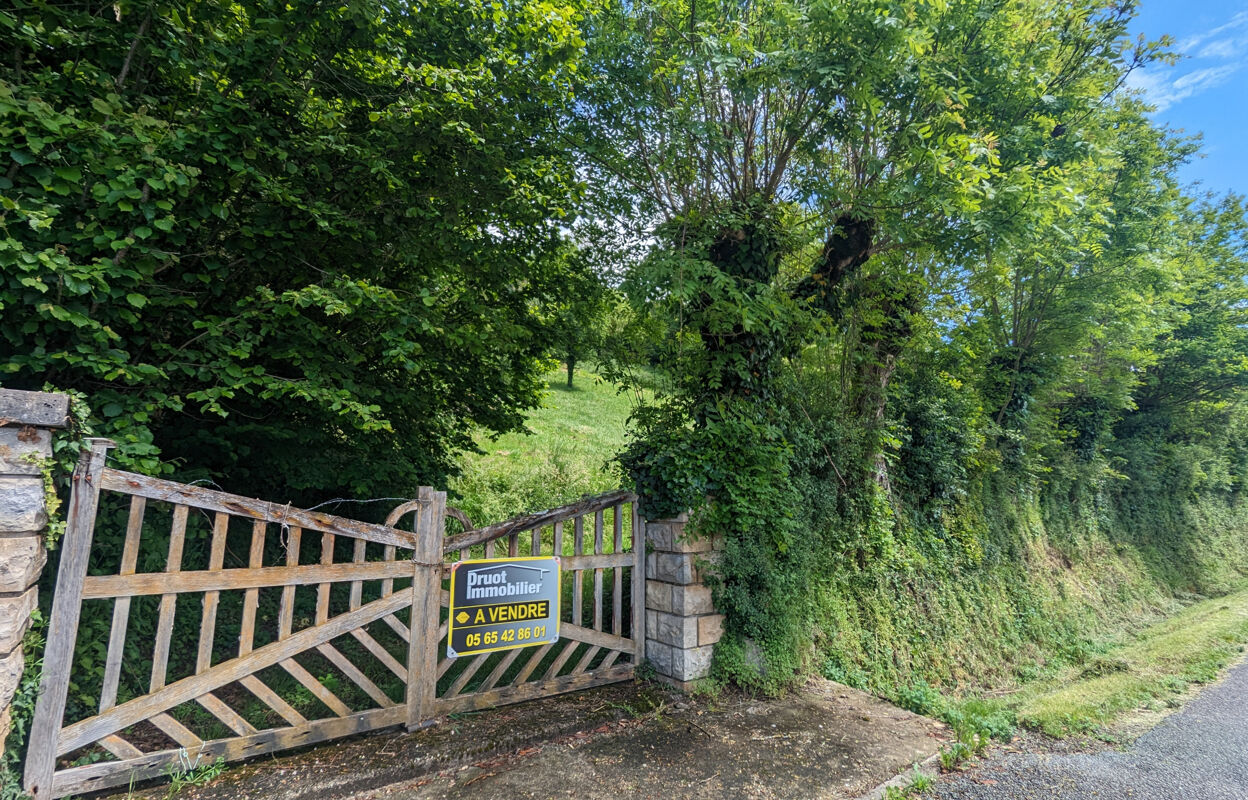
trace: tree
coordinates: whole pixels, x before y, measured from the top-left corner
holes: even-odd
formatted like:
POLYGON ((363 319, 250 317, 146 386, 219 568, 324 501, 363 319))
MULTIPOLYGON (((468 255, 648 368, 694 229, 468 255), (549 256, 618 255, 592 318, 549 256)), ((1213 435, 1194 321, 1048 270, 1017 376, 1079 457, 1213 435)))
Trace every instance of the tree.
POLYGON ((570 264, 566 280, 558 300, 551 304, 551 331, 555 353, 565 361, 567 389, 573 389, 576 364, 596 355, 603 343, 606 320, 618 300, 616 294, 605 284, 601 275, 596 271, 583 248, 569 242, 567 254, 570 264))
POLYGON ((477 425, 497 432, 518 427, 539 396, 547 326, 541 306, 560 295, 565 273, 559 224, 574 211, 576 180, 554 137, 581 41, 575 3, 320 2, 142 0, 111 5, 35 1, 0 13, 0 36, 9 55, 0 71, 0 151, 7 153, 0 224, 0 363, 6 385, 28 388, 45 384, 87 392, 126 463, 153 471, 191 464, 250 492, 394 494, 441 480, 477 425))
POLYGON ((1248 384, 1248 240, 1248 217, 1242 197, 1230 196, 1214 202, 1210 197, 1182 208, 1178 226, 1183 236, 1172 257, 1184 277, 1182 294, 1176 299, 1173 325, 1160 333, 1152 346, 1157 356, 1144 373, 1132 417, 1119 431, 1125 435, 1145 432, 1178 439, 1201 438, 1227 423, 1248 384))
MULTIPOLYGON (((938 272, 960 263, 970 268, 994 208, 1004 204, 1049 206, 1069 200, 1071 176, 1086 159, 1085 128, 1099 121, 1091 113, 1120 84, 1126 69, 1155 51, 1122 47, 1131 8, 1097 1, 1003 0, 995 3, 793 2, 695 4, 677 1, 614 5, 594 23, 590 52, 592 82, 580 106, 585 169, 603 190, 637 198, 641 214, 660 221, 657 245, 679 253, 694 241, 714 272, 700 292, 672 287, 697 272, 669 259, 670 270, 649 272, 662 283, 652 294, 686 298, 682 311, 723 301, 725 280, 749 294, 755 284, 787 283, 788 293, 808 301, 842 331, 855 410, 863 424, 876 429, 883 423, 889 383, 938 272), (804 262, 783 267, 784 255, 804 262)), ((701 337, 711 355, 730 342, 754 361, 739 373, 766 384, 778 352, 742 328, 701 337)), ((725 380, 700 384, 715 394, 760 391, 725 380)))

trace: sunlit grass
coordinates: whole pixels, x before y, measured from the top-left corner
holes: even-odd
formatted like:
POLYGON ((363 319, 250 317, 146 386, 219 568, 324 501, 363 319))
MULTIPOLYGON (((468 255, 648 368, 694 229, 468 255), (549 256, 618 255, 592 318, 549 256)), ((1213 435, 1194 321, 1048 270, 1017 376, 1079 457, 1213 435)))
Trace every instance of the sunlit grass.
POLYGON ((1176 700, 1193 683, 1208 682, 1243 650, 1248 638, 1248 587, 1222 597, 1196 603, 1164 621, 1144 629, 1126 643, 1081 666, 1070 668, 1051 679, 1028 687, 1014 697, 1019 721, 1054 736, 1090 731, 1110 723, 1124 713, 1146 707, 1155 708, 1176 700))
POLYGON ((513 433, 492 440, 483 436, 477 440, 484 454, 466 456, 462 463, 463 474, 451 482, 452 504, 464 510, 478 526, 504 520, 516 515, 568 503, 583 496, 621 488, 622 478, 609 464, 626 442, 626 422, 635 399, 588 371, 576 370, 575 389, 566 388, 566 372, 561 369, 548 375, 549 392, 542 408, 536 409, 527 420, 531 434, 513 433))

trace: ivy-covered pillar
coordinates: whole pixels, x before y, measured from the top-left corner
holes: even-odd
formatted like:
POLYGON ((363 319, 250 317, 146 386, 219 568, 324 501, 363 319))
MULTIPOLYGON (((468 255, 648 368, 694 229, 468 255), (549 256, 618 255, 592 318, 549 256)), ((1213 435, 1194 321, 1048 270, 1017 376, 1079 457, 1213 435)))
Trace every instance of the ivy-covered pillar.
POLYGON ((36 584, 46 560, 44 533, 49 513, 44 468, 52 454, 51 438, 53 429, 66 427, 68 419, 68 399, 66 395, 0 389, 0 751, 2 755, 10 727, 10 703, 20 681, 24 665, 22 642, 37 604, 36 584))
POLYGON ((648 520, 646 524, 646 633, 645 654, 660 679, 687 690, 693 682, 709 675, 714 646, 722 636, 723 616, 716 611, 709 588, 703 580, 718 558, 723 539, 717 536, 692 539, 687 536, 688 514, 683 514, 676 518, 664 520, 648 520))

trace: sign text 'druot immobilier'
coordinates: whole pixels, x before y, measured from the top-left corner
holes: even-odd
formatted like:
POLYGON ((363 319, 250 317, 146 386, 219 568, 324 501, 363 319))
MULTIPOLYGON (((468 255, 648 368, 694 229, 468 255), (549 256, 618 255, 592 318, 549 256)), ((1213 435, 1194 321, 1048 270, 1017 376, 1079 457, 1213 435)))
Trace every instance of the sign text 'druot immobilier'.
POLYGON ((461 561, 452 566, 447 656, 454 657, 555 642, 559 637, 560 557, 511 558, 461 561))

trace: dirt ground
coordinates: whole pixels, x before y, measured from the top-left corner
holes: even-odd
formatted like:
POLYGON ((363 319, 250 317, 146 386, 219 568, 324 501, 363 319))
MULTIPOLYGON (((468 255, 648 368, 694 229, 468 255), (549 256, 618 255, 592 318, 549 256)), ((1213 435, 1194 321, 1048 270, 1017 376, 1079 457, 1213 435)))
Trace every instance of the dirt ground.
POLYGON ((598 736, 578 737, 512 756, 369 792, 357 800, 424 800, 428 798, 539 798, 572 797, 601 800, 624 798, 853 798, 938 751, 943 726, 837 684, 819 680, 795 696, 768 702, 738 698, 711 709, 696 704, 637 720, 625 720, 598 736))
POLYGON ((185 790, 178 800, 213 800, 354 798, 358 800, 424 800, 428 798, 652 798, 855 798, 935 754, 947 736, 943 724, 906 712, 869 695, 829 681, 815 679, 800 691, 778 700, 762 700, 726 693, 715 699, 696 698, 647 683, 628 683, 451 719, 423 732, 380 734, 232 769, 209 785, 185 790))

